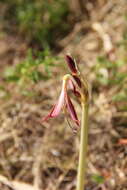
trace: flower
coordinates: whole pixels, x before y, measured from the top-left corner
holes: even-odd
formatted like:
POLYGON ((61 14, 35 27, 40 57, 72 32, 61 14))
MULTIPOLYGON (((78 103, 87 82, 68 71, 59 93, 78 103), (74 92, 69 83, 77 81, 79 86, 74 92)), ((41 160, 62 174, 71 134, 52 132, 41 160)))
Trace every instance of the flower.
POLYGON ((61 91, 58 101, 53 107, 48 115, 44 118, 43 117, 43 121, 47 121, 49 118, 53 118, 57 117, 60 113, 62 109, 63 108, 67 109, 68 113, 69 113, 71 118, 76 124, 78 127, 80 124, 80 123, 77 116, 74 106, 67 92, 68 89, 67 88, 69 85, 69 88, 73 91, 75 95, 79 97, 80 95, 81 94, 77 91, 75 86, 73 82, 70 78, 70 75, 68 74, 63 77, 63 82, 61 91))
POLYGON ((77 65, 75 61, 70 55, 66 55, 66 60, 69 68, 71 72, 70 74, 66 74, 63 78, 63 82, 61 92, 58 101, 53 107, 50 112, 46 117, 44 117, 42 121, 46 121, 50 118, 54 118, 58 116, 64 107, 65 112, 67 110, 71 118, 76 124, 78 127, 80 124, 80 123, 77 116, 74 105, 73 104, 68 93, 68 87, 69 87, 77 98, 79 103, 81 104, 83 102, 88 101, 88 89, 87 84, 83 79, 82 75, 81 75, 79 70, 78 69, 77 65), (84 95, 85 93, 85 97, 84 95))

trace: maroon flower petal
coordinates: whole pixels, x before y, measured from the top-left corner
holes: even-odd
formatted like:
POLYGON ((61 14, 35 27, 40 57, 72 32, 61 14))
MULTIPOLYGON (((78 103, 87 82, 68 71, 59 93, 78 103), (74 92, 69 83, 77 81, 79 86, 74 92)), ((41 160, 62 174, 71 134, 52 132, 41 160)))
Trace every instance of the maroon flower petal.
POLYGON ((72 57, 68 55, 66 55, 66 60, 70 69, 72 73, 76 74, 78 72, 76 66, 76 64, 72 57))
POLYGON ((79 77, 75 75, 72 75, 77 84, 81 89, 82 85, 81 81, 79 77))
POLYGON ((74 106, 72 103, 72 102, 68 95, 66 93, 65 101, 66 99, 66 105, 69 113, 73 121, 74 121, 79 127, 80 123, 77 116, 74 106))

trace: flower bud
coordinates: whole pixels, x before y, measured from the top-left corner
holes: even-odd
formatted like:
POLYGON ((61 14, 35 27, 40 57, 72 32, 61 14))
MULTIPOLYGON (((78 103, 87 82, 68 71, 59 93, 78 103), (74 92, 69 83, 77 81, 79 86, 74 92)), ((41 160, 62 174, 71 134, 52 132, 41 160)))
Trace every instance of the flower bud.
POLYGON ((71 56, 67 55, 66 56, 66 60, 70 69, 73 74, 77 74, 78 70, 77 69, 76 64, 74 60, 71 56))

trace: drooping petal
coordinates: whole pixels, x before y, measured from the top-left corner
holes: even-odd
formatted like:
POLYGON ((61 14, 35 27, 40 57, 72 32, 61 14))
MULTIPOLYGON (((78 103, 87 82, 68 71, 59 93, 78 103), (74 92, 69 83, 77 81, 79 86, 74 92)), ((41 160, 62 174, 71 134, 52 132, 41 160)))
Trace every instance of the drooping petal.
POLYGON ((57 104, 55 104, 48 115, 42 119, 42 123, 44 121, 46 121, 50 118, 57 117, 61 111, 62 107, 64 106, 65 96, 65 90, 63 87, 62 90, 58 100, 57 104))
POLYGON ((55 117, 58 116, 61 110, 64 105, 65 97, 65 89, 62 89, 61 93, 59 97, 58 102, 55 106, 52 112, 51 113, 51 117, 55 117))
POLYGON ((74 121, 79 127, 80 123, 77 116, 74 106, 71 100, 67 94, 66 92, 66 98, 65 96, 66 104, 67 108, 70 115, 73 121, 74 121))

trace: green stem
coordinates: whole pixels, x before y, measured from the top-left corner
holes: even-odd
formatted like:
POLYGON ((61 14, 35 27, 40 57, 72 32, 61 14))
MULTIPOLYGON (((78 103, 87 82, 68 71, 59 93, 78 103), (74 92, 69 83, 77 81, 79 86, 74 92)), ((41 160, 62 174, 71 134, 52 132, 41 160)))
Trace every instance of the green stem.
POLYGON ((82 112, 81 129, 80 144, 79 161, 78 170, 77 181, 77 185, 76 190, 84 190, 85 179, 86 171, 86 161, 87 153, 88 137, 88 104, 82 103, 82 112))

